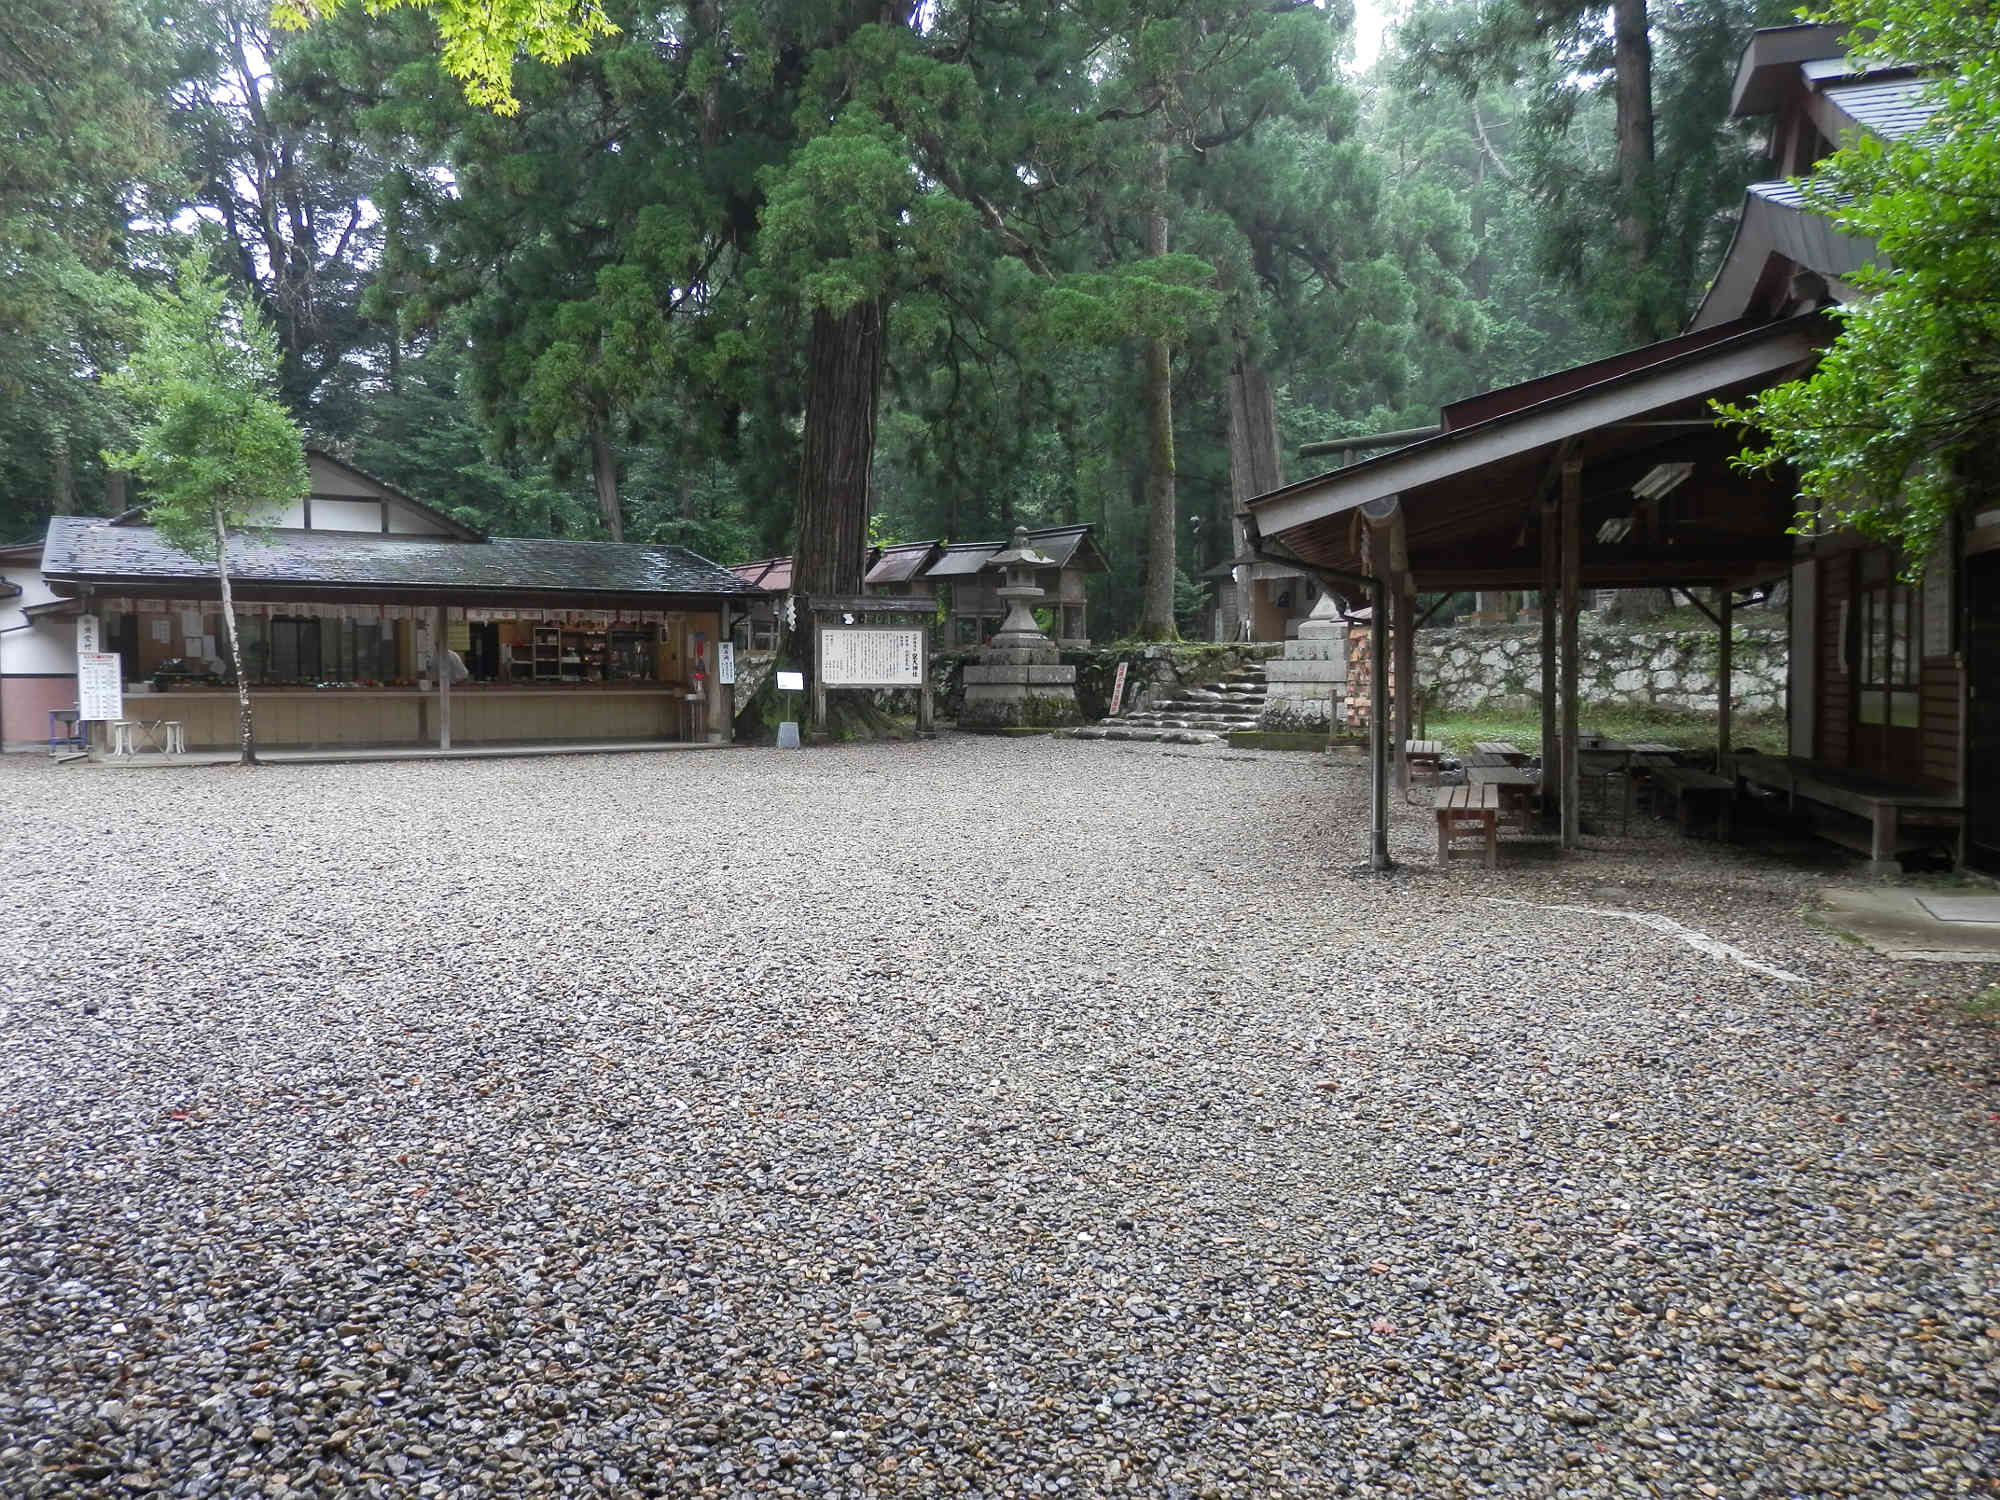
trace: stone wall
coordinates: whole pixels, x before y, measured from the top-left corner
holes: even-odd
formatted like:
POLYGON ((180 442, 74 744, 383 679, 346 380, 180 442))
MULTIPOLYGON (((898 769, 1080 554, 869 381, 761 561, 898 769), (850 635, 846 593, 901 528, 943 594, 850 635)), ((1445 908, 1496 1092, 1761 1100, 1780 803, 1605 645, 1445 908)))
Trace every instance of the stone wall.
MULTIPOLYGON (((1579 640, 1581 699, 1584 704, 1713 713, 1716 709, 1719 634, 1716 630, 1619 628, 1584 620, 1579 640)), ((1422 630, 1416 637, 1416 678, 1432 713, 1540 703, 1540 628, 1473 626, 1422 630)), ((1737 624, 1732 663, 1732 700, 1737 712, 1780 712, 1786 703, 1788 638, 1783 624, 1737 624)))
MULTIPOLYGON (((1246 643, 1235 645, 1189 643, 1174 645, 1136 645, 1062 649, 1060 663, 1076 667, 1076 696, 1084 720, 1095 721, 1105 717, 1119 661, 1129 663, 1123 708, 1128 711, 1176 697, 1182 688, 1217 681, 1242 664, 1278 656, 1283 648, 1279 643, 1246 643)), ((963 667, 978 660, 973 652, 942 653, 933 658, 938 718, 956 722, 963 702, 963 667)))

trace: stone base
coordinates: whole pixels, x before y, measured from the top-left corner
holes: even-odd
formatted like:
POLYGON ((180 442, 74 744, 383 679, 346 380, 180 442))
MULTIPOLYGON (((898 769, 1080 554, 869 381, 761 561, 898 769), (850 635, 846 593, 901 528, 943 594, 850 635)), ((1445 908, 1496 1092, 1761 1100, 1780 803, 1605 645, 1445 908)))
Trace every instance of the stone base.
POLYGON ((1024 684, 1015 689, 998 685, 968 685, 958 720, 960 729, 986 730, 1001 729, 1050 729, 1081 724, 1082 716, 1072 689, 1067 695, 1043 691, 1030 692, 1024 684))
POLYGON ((1323 696, 1311 696, 1305 693, 1270 696, 1260 714, 1257 727, 1264 730, 1286 733, 1310 732, 1325 736, 1339 720, 1343 698, 1337 688, 1329 693, 1322 688, 1323 696))

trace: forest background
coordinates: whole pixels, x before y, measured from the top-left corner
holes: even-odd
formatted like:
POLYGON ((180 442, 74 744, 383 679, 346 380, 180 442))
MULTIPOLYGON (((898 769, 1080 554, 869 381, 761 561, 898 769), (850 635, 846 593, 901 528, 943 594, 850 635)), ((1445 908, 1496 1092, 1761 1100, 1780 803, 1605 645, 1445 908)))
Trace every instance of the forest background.
POLYGON ((1423 3, 1401 14, 1372 67, 1357 71, 1346 3, 1058 3, 604 0, 605 33, 564 62, 516 61, 509 97, 468 102, 427 11, 337 12, 298 32, 275 29, 261 0, 26 0, 0 15, 0 541, 34 538, 49 514, 117 510, 129 498, 100 455, 127 443, 133 417, 105 381, 136 337, 138 291, 166 276, 193 234, 278 330, 282 399, 316 442, 493 534, 675 542, 726 563, 792 550, 801 485, 845 483, 877 539, 999 537, 1015 526, 1093 522, 1112 564, 1095 613, 1100 636, 1191 621, 1205 571, 1235 554, 1234 501, 1305 474, 1299 443, 1429 424, 1441 403, 1672 333, 1697 300, 1727 241, 1744 185, 1765 172, 1760 142, 1725 117, 1735 60, 1751 30, 1786 16, 1745 0, 1423 3))

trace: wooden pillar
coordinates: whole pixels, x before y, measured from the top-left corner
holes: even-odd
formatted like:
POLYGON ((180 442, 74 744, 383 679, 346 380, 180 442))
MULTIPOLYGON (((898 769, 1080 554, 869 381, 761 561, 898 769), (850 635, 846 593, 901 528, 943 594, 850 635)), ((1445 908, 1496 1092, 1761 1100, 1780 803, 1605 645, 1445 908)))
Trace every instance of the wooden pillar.
POLYGON ((1411 736, 1411 711, 1413 672, 1414 600, 1406 586, 1407 578, 1396 574, 1387 581, 1386 590, 1391 600, 1391 643, 1393 651, 1393 750, 1397 793, 1406 796, 1409 784, 1408 742, 1411 736))
POLYGON ((432 663, 438 679, 438 749, 451 750, 451 676, 448 665, 447 653, 449 649, 445 606, 435 607, 433 619, 434 637, 432 663))
POLYGON ((1717 589, 1719 634, 1718 651, 1718 762, 1716 768, 1720 773, 1731 752, 1731 710, 1733 655, 1733 590, 1726 582, 1717 589))
POLYGON ((1561 482, 1561 637, 1562 847, 1574 848, 1580 831, 1578 739, 1578 613, 1579 609, 1581 462, 1571 458, 1563 463, 1561 482))
POLYGON ((1558 507, 1554 502, 1543 503, 1540 520, 1541 562, 1541 789, 1544 826, 1553 821, 1561 796, 1560 754, 1558 736, 1556 604, 1558 599, 1560 540, 1558 507))
POLYGON ((1388 648, 1387 631, 1388 589, 1383 578, 1372 579, 1370 659, 1371 840, 1370 867, 1378 871, 1391 868, 1387 836, 1388 814, 1388 648))
POLYGON ((922 638, 922 685, 919 693, 917 730, 920 737, 928 739, 935 737, 933 645, 931 638, 932 626, 926 623, 919 626, 922 638))

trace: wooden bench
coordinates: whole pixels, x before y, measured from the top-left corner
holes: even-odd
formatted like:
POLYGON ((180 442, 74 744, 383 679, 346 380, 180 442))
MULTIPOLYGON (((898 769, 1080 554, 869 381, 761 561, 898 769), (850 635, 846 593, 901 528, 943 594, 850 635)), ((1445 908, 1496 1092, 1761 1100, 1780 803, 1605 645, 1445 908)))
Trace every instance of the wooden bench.
POLYGON ((1434 796, 1438 827, 1438 862, 1441 868, 1449 865, 1452 838, 1462 836, 1479 836, 1483 838, 1484 862, 1488 869, 1497 867, 1498 820, 1501 808, 1498 785, 1469 784, 1439 788, 1434 796))
POLYGON ((1475 742, 1474 750, 1476 754, 1494 756, 1507 765, 1522 766, 1531 758, 1528 753, 1522 750, 1511 742, 1501 741, 1497 742, 1475 742))
POLYGON ((1955 836, 1963 815, 1963 799, 1956 793, 1929 791, 1843 768, 1829 767, 1805 759, 1737 752, 1724 764, 1732 781, 1784 792, 1793 810, 1801 799, 1862 821, 1867 830, 1851 832, 1836 822, 1819 821, 1814 828, 1819 836, 1868 856, 1870 874, 1894 873, 1901 869, 1896 856, 1955 836))
POLYGON ((1732 806, 1737 786, 1732 778, 1701 771, 1677 767, 1651 767, 1648 772, 1655 786, 1672 797, 1677 825, 1684 836, 1689 832, 1691 805, 1694 801, 1714 799, 1719 839, 1726 842, 1730 838, 1732 806))
POLYGON ((1540 786, 1540 779, 1535 773, 1521 768, 1503 765, 1495 767, 1479 766, 1468 768, 1467 776, 1472 785, 1494 787, 1499 793, 1500 818, 1518 830, 1525 831, 1529 828, 1535 799, 1540 786))

